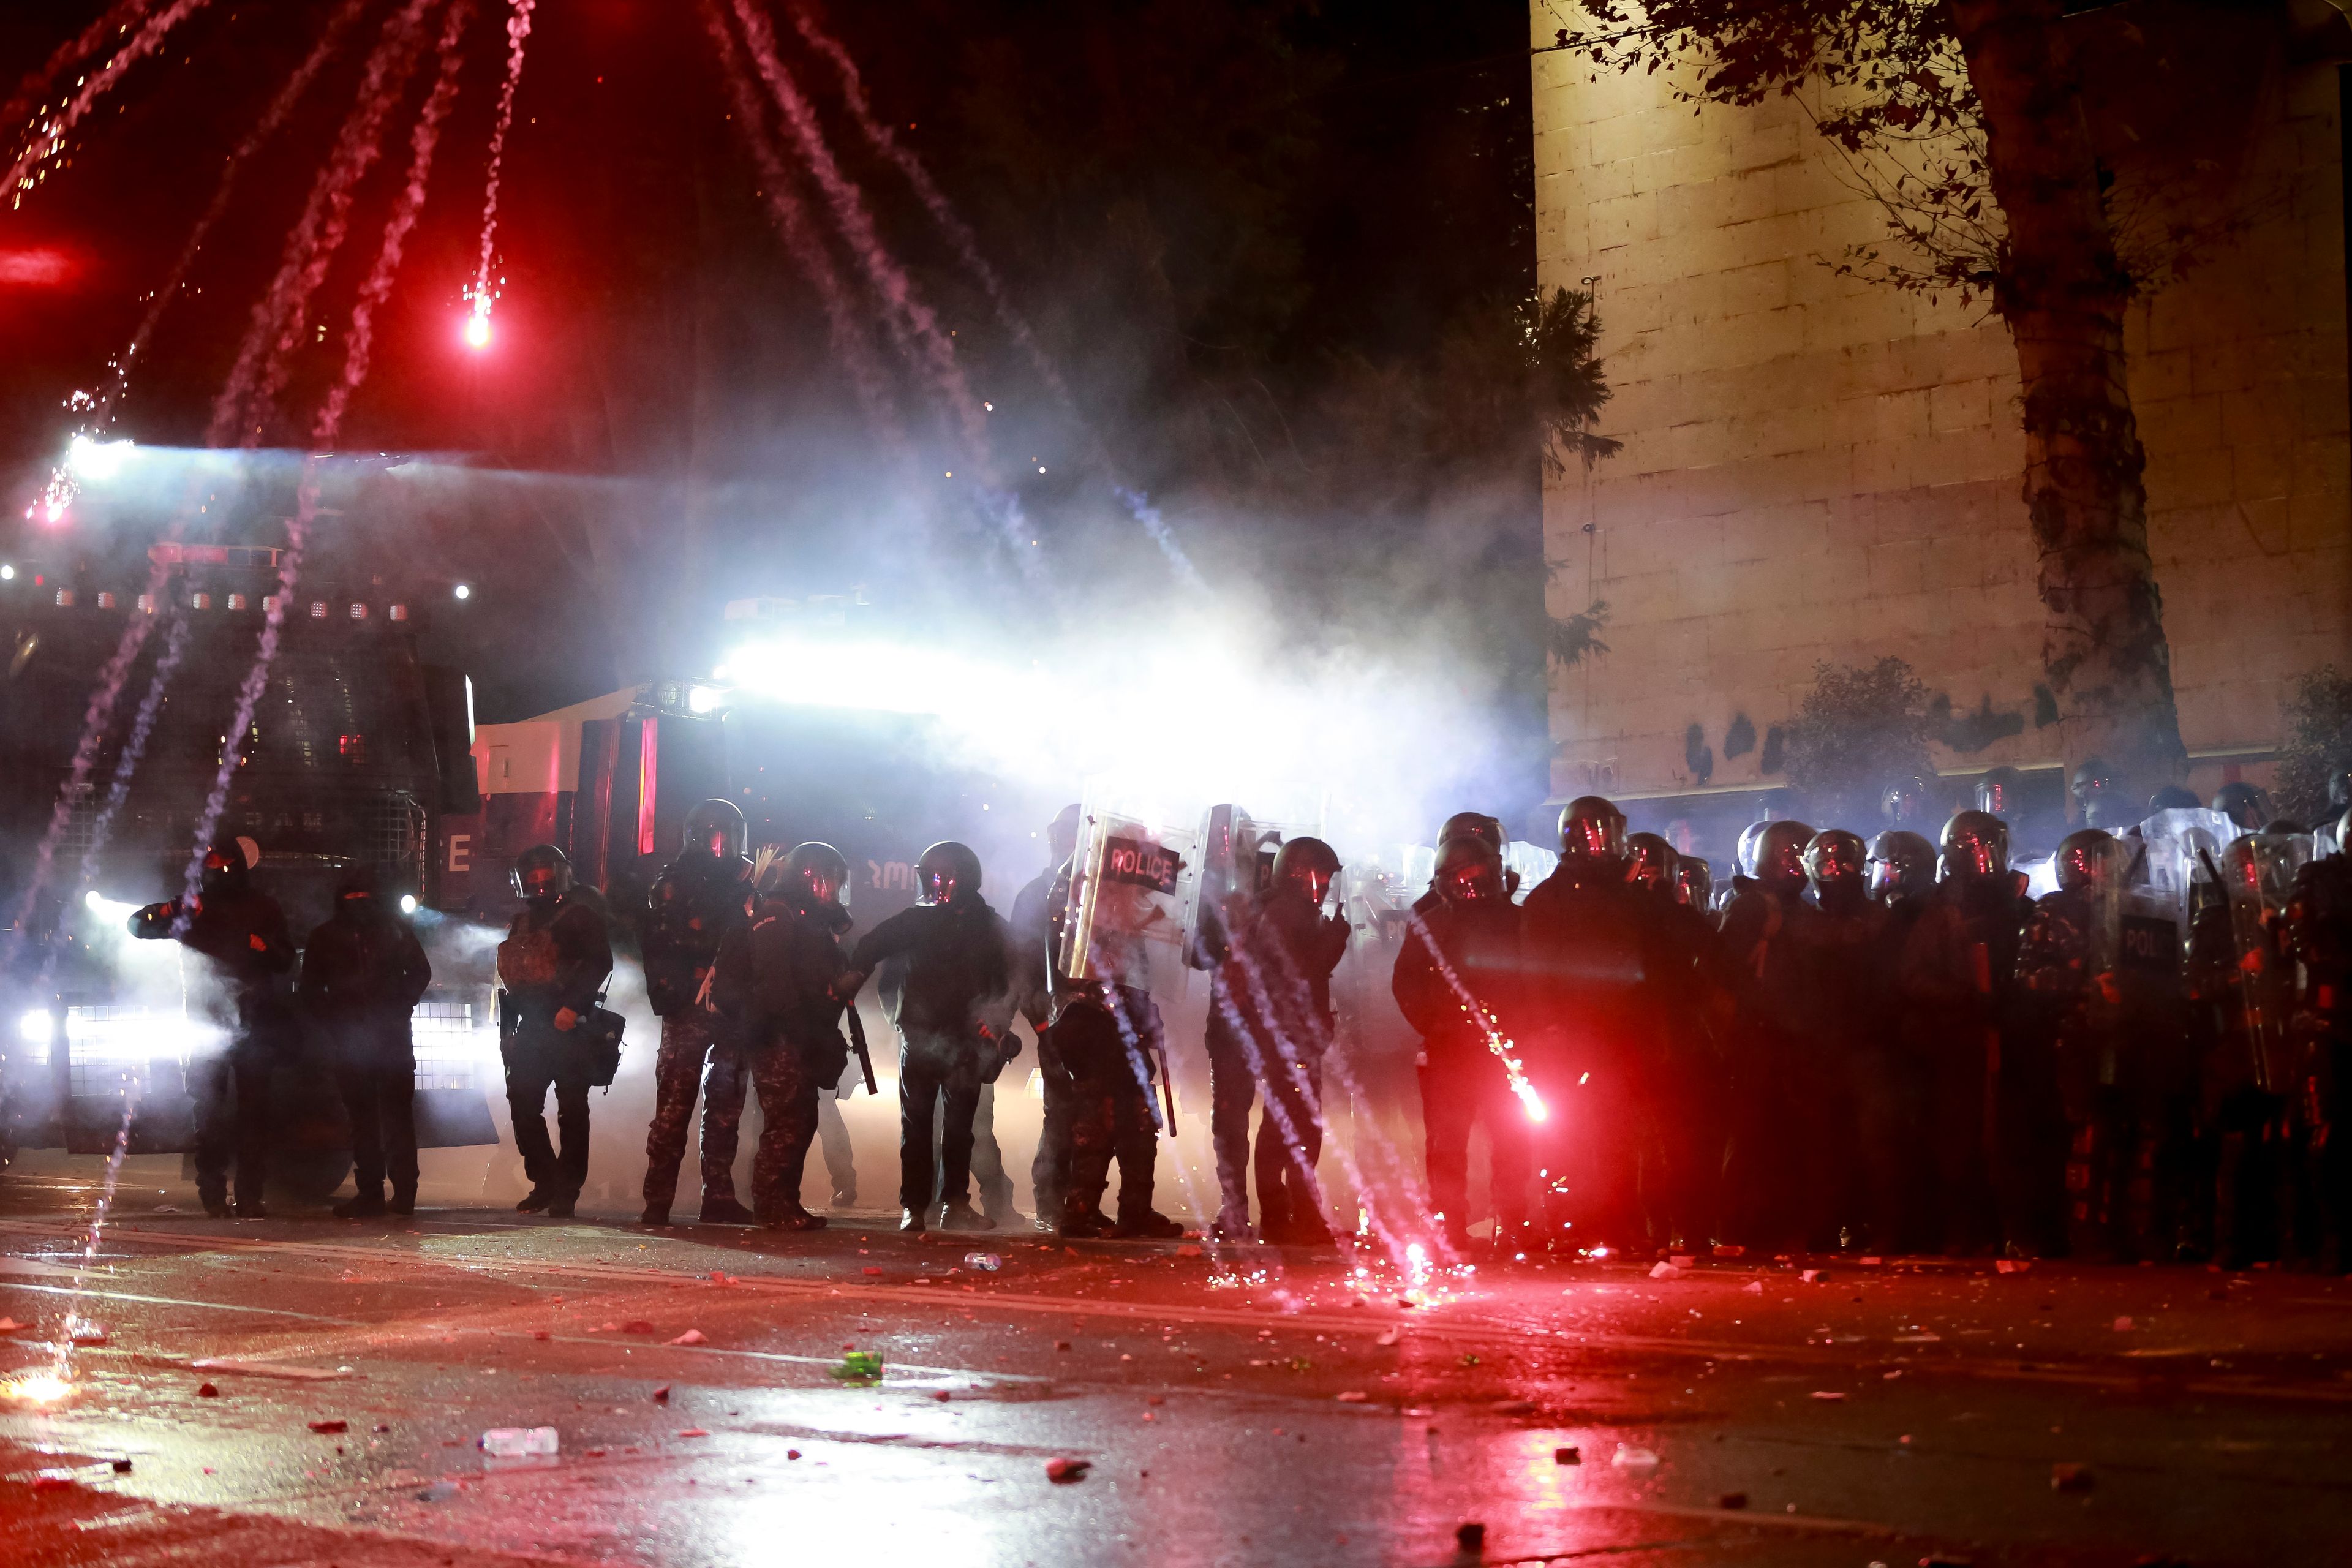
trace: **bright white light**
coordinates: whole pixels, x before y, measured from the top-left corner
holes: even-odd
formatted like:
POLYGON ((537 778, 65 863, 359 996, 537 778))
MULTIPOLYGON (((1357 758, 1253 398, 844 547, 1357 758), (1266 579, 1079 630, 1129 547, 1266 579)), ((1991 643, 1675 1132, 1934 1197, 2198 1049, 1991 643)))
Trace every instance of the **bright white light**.
POLYGON ((404 915, 414 915, 419 907, 418 900, 415 895, 404 893, 399 900, 400 910, 404 915))
POLYGON ((453 592, 457 600, 464 601, 470 598, 472 591, 468 584, 461 583, 455 585, 453 592))
POLYGON ((46 1046, 51 1037, 54 1022, 52 1015, 45 1010, 33 1010, 21 1015, 18 1032, 21 1039, 27 1043, 46 1046))
POLYGON ((105 899, 93 889, 85 893, 84 901, 86 908, 102 919, 111 922, 125 921, 136 910, 137 906, 105 899))
POLYGON ((50 1373, 31 1373, 0 1384, 0 1394, 12 1402, 35 1405, 49 1405, 62 1400, 72 1392, 71 1385, 64 1379, 50 1373))
POLYGON ((717 688, 698 685, 690 689, 688 695, 688 705, 691 712, 698 715, 708 713, 720 707, 725 700, 725 693, 717 688))
POLYGON ((487 308, 478 306, 468 317, 463 330, 463 339, 468 347, 478 352, 487 350, 492 338, 491 325, 487 308))
POLYGON ((12 564, 0 564, 0 581, 14 581, 16 574, 16 570, 12 564))
POLYGON ((90 481, 105 481, 118 474, 134 445, 131 439, 99 442, 85 434, 77 434, 70 440, 66 464, 77 478, 90 481))
POLYGON ((1519 1100, 1527 1119, 1532 1122, 1540 1123, 1549 1120, 1549 1110, 1531 1084, 1522 1078, 1512 1082, 1511 1088, 1519 1100))

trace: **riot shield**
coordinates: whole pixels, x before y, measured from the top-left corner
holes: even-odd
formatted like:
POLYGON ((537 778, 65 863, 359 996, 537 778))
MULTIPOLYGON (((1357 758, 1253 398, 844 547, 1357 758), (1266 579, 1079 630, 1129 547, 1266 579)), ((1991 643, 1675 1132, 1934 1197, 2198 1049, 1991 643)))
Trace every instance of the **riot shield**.
POLYGON ((1199 873, 1189 880, 1181 907, 1183 935, 1182 962, 1192 968, 1214 969, 1224 957, 1223 912, 1231 900, 1254 896, 1271 885, 1273 863, 1282 845, 1292 837, 1320 835, 1320 825, 1258 821, 1238 805, 1224 804, 1209 808, 1194 842, 1199 873))
POLYGON ((2229 843, 2221 858, 2237 968, 2237 990, 2255 1084, 2269 1093, 2288 1093, 2295 1080, 2296 1054, 2289 1027, 2294 997, 2291 963, 2284 952, 2280 928, 2297 869, 2311 858, 2312 837, 2299 834, 2245 834, 2229 843))
POLYGON ((1094 806, 1082 814, 1065 914, 1058 931, 1057 971, 1072 980, 1108 984, 1170 995, 1181 993, 1184 941, 1183 906, 1192 841, 1182 831, 1156 826, 1134 816, 1094 806))

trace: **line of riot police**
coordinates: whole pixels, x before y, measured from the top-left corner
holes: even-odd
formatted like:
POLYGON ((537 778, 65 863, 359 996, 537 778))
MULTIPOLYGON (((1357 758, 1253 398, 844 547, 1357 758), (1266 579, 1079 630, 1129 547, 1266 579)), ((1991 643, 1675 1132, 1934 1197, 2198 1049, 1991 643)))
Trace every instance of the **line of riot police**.
POLYGON ((1961 810, 1935 843, 1900 827, 1873 838, 1786 820, 1755 824, 1740 840, 1740 875, 1718 896, 1705 861, 1680 856, 1599 796, 1575 800, 1562 815, 1559 868, 1514 907, 1492 818, 1457 816, 1442 834, 1434 881, 1396 967, 1395 996, 1424 1043, 1420 1060, 1432 1203, 1462 1244, 1468 1127, 1484 1123, 1494 1157, 1493 1215, 1509 1246, 1906 1251, 2342 1266, 2352 1192, 2340 1137, 2352 942, 2352 858, 2313 855, 2332 835, 2238 831, 2263 804, 2241 792, 2221 814, 2172 795, 2121 832, 2091 826, 2062 839, 2039 901, 2010 863, 2008 824, 1989 809, 1961 810))

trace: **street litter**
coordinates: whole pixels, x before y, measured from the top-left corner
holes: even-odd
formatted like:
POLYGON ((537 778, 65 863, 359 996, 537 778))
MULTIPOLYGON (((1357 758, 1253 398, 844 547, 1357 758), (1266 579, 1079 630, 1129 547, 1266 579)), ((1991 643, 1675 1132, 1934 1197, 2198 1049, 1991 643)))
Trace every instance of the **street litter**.
POLYGON ((1801 1281, 1806 1283, 1820 1283, 1823 1277, 1823 1270, 1817 1268, 1808 1268, 1801 1272, 1801 1281))
POLYGON ((1763 1291, 1763 1286, 1760 1280, 1751 1280, 1741 1288, 1744 1293, 1761 1295, 1763 1291))
POLYGON ((308 1424, 310 1430, 315 1433, 325 1434, 341 1434, 348 1431, 348 1420, 340 1418, 311 1421, 308 1424))
POLYGON ((109 1330, 104 1324, 86 1320, 71 1319, 68 1323, 69 1337, 72 1343, 79 1346, 101 1346, 109 1342, 109 1330))
POLYGON ((1466 1553, 1477 1553, 1482 1552, 1486 1536, 1486 1527, 1483 1522, 1470 1521, 1457 1525, 1455 1534, 1458 1549, 1466 1553))
POLYGON ((488 1456, 498 1458, 515 1458, 556 1455, 559 1451, 558 1430, 551 1426, 530 1428, 509 1427, 488 1429, 478 1440, 478 1447, 488 1456))
POLYGON ((882 1379, 884 1368, 883 1359, 877 1352, 853 1352, 845 1354, 840 1365, 830 1369, 830 1375, 844 1383, 867 1384, 877 1383, 882 1379))
POLYGON ((4 1333, 19 1331, 28 1326, 17 1322, 13 1318, 0 1317, 0 1333, 4 1333))
POLYGON ((1002 1269, 1003 1260, 1000 1255, 991 1252, 972 1252, 965 1255, 963 1258, 964 1266, 983 1271, 993 1272, 1002 1269))
POLYGON ((1080 1481, 1091 1468, 1091 1461, 1072 1458, 1055 1458, 1046 1461, 1045 1471, 1048 1480, 1059 1484, 1080 1481))
POLYGON ((216 1385, 209 1382, 201 1383, 196 1392, 198 1397, 206 1398, 218 1397, 219 1391, 216 1385))
POLYGON ((1363 1391, 1351 1390, 1342 1392, 1335 1395, 1338 1401, 1343 1403, 1362 1403, 1367 1401, 1369 1395, 1363 1391))
POLYGON ((1621 1444, 1615 1449, 1612 1461, 1613 1467, 1630 1469, 1656 1468, 1660 1462, 1660 1457, 1654 1451, 1646 1448, 1621 1444))
POLYGON ((2002 1258, 1996 1261, 1997 1271, 2001 1274, 2021 1273, 2027 1272, 2032 1266, 2030 1260, 2022 1259, 2002 1258))
POLYGON ((705 1336, 697 1329, 688 1329, 684 1333, 666 1342, 675 1345, 696 1345, 707 1342, 705 1336))
POLYGON ((1809 1396, 1815 1401, 1829 1402, 1842 1402, 1846 1396, 1842 1391, 1815 1390, 1809 1396))
POLYGON ((2113 1328, 2116 1332, 2131 1332, 2136 1327, 2134 1319, 2128 1316, 2118 1316, 2114 1320, 2113 1328))
POLYGON ((1559 1465, 1581 1465, 1580 1447, 1572 1445, 1556 1447, 1554 1453, 1555 1463, 1559 1465))
POLYGON ((650 1396, 653 1401, 658 1404, 667 1404, 671 1394, 671 1385, 662 1385, 652 1392, 650 1396))
POLYGON ((1685 1268, 1678 1267, 1673 1262, 1662 1260, 1655 1264, 1649 1273, 1649 1278, 1655 1279, 1666 1279, 1679 1278, 1685 1272, 1685 1268))
POLYGON ((709 1430, 700 1427, 692 1427, 679 1430, 676 1436, 680 1438, 694 1438, 706 1437, 709 1436, 709 1430))
POLYGON ((1194 1258, 1203 1256, 1203 1248, 1197 1244, 1186 1243, 1178 1247, 1175 1250, 1175 1256, 1183 1258, 1194 1258))
POLYGON ((351 1375, 347 1368, 325 1369, 229 1358, 208 1358, 193 1359, 188 1364, 194 1370, 224 1372, 241 1374, 303 1381, 321 1381, 335 1380, 351 1375))
POLYGON ((1744 1510, 1748 1505, 1748 1495, 1741 1491, 1730 1491, 1718 1495, 1717 1505, 1719 1509, 1729 1510, 1744 1510))
POLYGON ((1402 1336, 1401 1328, 1391 1327, 1376 1337, 1374 1343, 1381 1347, 1392 1347, 1399 1343, 1402 1336))

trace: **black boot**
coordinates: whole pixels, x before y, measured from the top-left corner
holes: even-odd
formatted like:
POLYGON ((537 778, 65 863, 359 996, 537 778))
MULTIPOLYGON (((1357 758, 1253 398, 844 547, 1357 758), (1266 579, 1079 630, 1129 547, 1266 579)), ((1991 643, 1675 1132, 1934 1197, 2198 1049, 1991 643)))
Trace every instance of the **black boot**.
POLYGON ((749 1226, 760 1223, 757 1215, 731 1197, 712 1197, 706 1194, 700 1206, 698 1222, 705 1225, 737 1225, 749 1226))
POLYGON ((414 1187, 403 1187, 395 1185, 393 1190, 387 1211, 394 1216, 412 1216, 415 1212, 416 1194, 414 1187))
POLYGON ((333 1205, 332 1212, 336 1217, 347 1219, 382 1217, 389 1211, 380 1187, 373 1191, 362 1190, 352 1198, 333 1205))
POLYGON ((544 1187, 535 1184, 530 1190, 515 1206, 518 1213, 535 1213, 546 1210, 552 1201, 552 1194, 544 1187))

